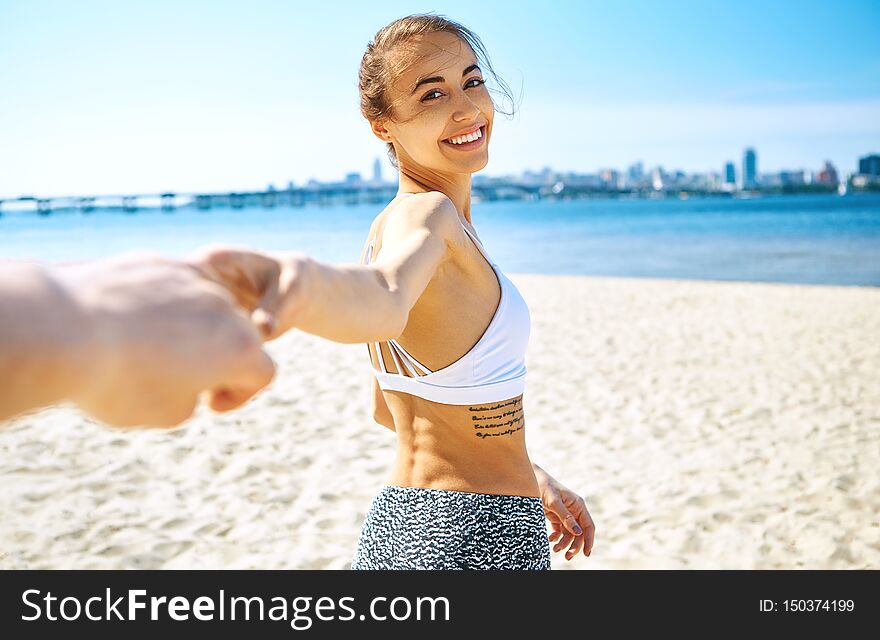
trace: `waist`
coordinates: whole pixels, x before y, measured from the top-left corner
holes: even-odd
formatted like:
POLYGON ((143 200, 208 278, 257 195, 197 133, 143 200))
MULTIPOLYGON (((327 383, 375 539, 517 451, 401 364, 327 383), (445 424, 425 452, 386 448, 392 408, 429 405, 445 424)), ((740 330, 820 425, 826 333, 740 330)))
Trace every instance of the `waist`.
POLYGON ((429 487, 422 487, 404 486, 387 483, 381 487, 380 493, 390 493, 404 495, 446 496, 455 499, 467 500, 468 499, 487 500, 499 502, 509 502, 534 503, 541 504, 541 496, 533 495, 523 495, 515 494, 467 491, 455 489, 445 489, 429 487))
POLYGON ((394 486, 485 495, 498 495, 539 498, 540 493, 534 472, 527 457, 521 461, 488 467, 471 465, 459 463, 455 464, 439 461, 421 462, 412 463, 399 456, 386 484, 394 486))

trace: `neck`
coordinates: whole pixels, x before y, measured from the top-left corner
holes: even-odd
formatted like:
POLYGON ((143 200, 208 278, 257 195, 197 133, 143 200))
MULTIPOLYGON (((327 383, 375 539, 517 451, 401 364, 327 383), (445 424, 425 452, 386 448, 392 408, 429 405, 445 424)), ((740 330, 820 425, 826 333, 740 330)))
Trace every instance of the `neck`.
POLYGON ((471 220, 471 189, 472 177, 470 173, 426 176, 409 170, 401 166, 399 178, 399 192, 405 192, 410 193, 436 191, 444 193, 453 203, 460 216, 470 224, 471 220))

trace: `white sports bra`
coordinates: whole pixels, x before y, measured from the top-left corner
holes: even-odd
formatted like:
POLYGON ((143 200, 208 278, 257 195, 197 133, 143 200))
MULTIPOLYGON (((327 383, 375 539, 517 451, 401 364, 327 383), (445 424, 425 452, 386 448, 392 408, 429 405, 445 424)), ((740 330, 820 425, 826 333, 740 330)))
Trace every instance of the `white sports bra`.
MULTIPOLYGON (((494 316, 478 342, 462 358, 447 366, 433 372, 407 352, 395 339, 389 339, 386 343, 399 373, 388 372, 378 342, 373 344, 381 370, 371 366, 381 389, 400 391, 440 403, 461 405, 488 403, 512 398, 524 393, 526 371, 525 354, 530 332, 530 315, 527 304, 516 287, 487 255, 482 244, 462 222, 464 229, 495 272, 501 288, 500 300, 494 316)), ((363 264, 371 264, 375 236, 369 244, 363 264)))

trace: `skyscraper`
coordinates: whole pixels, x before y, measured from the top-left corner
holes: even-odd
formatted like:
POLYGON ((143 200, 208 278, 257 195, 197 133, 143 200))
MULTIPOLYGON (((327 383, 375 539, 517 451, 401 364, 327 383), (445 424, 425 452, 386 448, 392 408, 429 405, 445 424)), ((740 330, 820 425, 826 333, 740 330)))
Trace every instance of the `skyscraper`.
POLYGON ((816 176, 816 181, 820 183, 829 184, 833 184, 835 185, 839 183, 838 173, 837 173, 836 169, 830 161, 825 161, 823 168, 816 176))
POLYGON ((374 162, 373 173, 373 182, 378 185, 382 183, 382 174, 381 163, 379 159, 380 158, 376 158, 374 162))
POLYGON ((756 179, 757 171, 757 165, 756 152, 752 147, 744 149, 742 172, 742 188, 747 189, 752 188, 757 185, 756 179))
POLYGON ((867 175, 880 176, 880 155, 876 154, 872 154, 867 156, 859 158, 859 174, 867 175))
POLYGON ((728 162, 725 164, 724 175, 724 182, 730 184, 736 184, 736 177, 735 166, 733 162, 728 162))
POLYGON ((635 182, 641 179, 644 174, 643 164, 640 160, 631 165, 628 169, 627 173, 628 177, 631 181, 635 182))

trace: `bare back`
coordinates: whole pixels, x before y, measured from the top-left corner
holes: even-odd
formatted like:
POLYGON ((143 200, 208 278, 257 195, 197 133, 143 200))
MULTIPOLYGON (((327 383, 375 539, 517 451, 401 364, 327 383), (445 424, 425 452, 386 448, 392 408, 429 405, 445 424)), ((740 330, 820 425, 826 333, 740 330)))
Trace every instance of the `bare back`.
MULTIPOLYGON (((386 390, 381 392, 393 418, 398 440, 397 460, 389 482, 394 485, 513 495, 540 496, 526 448, 522 395, 502 401, 476 405, 444 404, 399 391, 386 390), (494 437, 476 437, 475 420, 483 424, 517 424, 517 429, 497 429, 494 437)), ((501 286, 493 269, 464 231, 461 241, 452 245, 451 254, 439 267, 410 312, 406 328, 395 340, 417 360, 434 372, 456 362, 469 352, 485 333, 497 310, 501 299, 501 286)), ((381 249, 384 220, 397 204, 395 199, 376 217, 364 246, 364 256, 372 239, 374 257, 381 249)), ((406 369, 397 370, 388 342, 379 342, 383 362, 389 372, 412 376, 406 369)), ((370 357, 375 368, 378 363, 374 347, 369 344, 370 357)), ((474 232, 468 222, 461 217, 460 222, 474 232)))

